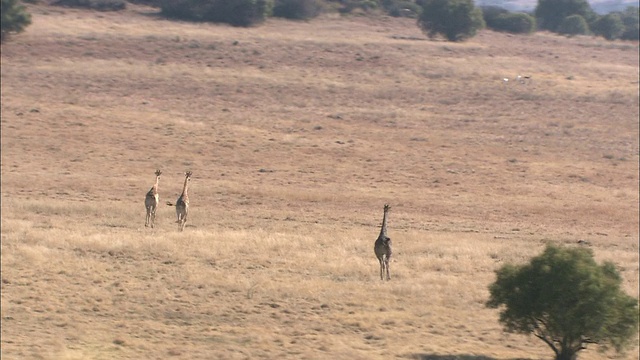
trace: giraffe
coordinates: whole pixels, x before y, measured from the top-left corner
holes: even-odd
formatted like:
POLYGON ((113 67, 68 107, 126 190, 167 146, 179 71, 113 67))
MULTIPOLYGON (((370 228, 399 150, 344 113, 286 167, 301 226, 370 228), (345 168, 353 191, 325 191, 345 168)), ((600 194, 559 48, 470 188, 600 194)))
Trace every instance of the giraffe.
POLYGON ((380 264, 380 276, 381 280, 385 280, 384 279, 383 275, 386 270, 386 280, 390 280, 389 267, 389 261, 392 254, 392 246, 391 238, 388 237, 386 230, 387 214, 390 208, 389 204, 384 204, 384 212, 382 224, 380 234, 375 242, 374 249, 375 254, 380 264))
POLYGON ((191 179, 192 173, 190 170, 185 173, 185 178, 182 193, 178 199, 175 204, 168 202, 167 201, 167 205, 176 207, 177 221, 180 231, 183 231, 186 223, 189 207, 188 189, 188 185, 191 179))
POLYGON ((145 223, 145 227, 149 227, 154 228, 155 223, 155 219, 157 207, 159 203, 158 186, 160 176, 162 172, 158 169, 155 173, 156 177, 155 183, 152 187, 147 193, 145 198, 146 216, 145 223))

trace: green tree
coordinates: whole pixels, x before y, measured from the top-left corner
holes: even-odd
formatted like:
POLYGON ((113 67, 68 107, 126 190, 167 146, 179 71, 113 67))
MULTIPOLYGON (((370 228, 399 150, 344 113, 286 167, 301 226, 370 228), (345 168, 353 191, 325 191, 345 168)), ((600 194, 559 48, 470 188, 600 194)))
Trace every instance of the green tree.
POLYGON ((506 13, 498 16, 493 22, 494 23, 493 28, 499 31, 504 31, 517 34, 527 34, 532 33, 534 30, 535 32, 536 24, 535 18, 525 13, 506 13))
POLYGON ((299 20, 305 20, 313 18, 319 15, 322 9, 321 4, 319 0, 275 0, 273 11, 273 16, 276 17, 299 20))
POLYGON ((621 39, 626 40, 638 40, 640 37, 640 28, 639 24, 640 14, 640 8, 636 7, 627 7, 621 14, 621 18, 623 22, 625 28, 623 34, 621 35, 621 39))
POLYGON ((1 25, 0 42, 4 42, 11 33, 18 33, 24 31, 27 26, 31 23, 31 17, 24 6, 18 3, 18 0, 1 0, 1 25))
POLYGON ((382 0, 381 5, 389 15, 396 17, 408 17, 417 18, 420 13, 422 9, 420 5, 416 4, 415 1, 409 0, 382 0))
POLYGON ((497 26, 498 19, 501 15, 505 15, 510 14, 509 10, 501 7, 492 5, 486 6, 480 6, 483 16, 483 18, 486 24, 486 28, 495 29, 496 24, 497 26))
POLYGON ((374 10, 379 8, 380 4, 379 4, 378 0, 345 0, 340 2, 341 6, 338 10, 342 13, 350 13, 356 9, 360 9, 366 11, 374 10))
POLYGON ((264 21, 271 14, 273 6, 273 0, 162 0, 161 7, 161 13, 166 17, 197 21, 217 22, 226 23, 236 26, 242 26, 246 27, 258 24, 264 21))
POLYGON ((575 360, 579 351, 585 349, 588 344, 597 344, 605 350, 612 346, 618 353, 626 347, 638 331, 638 300, 624 293, 621 289, 622 280, 613 263, 606 262, 602 265, 596 264, 591 250, 586 248, 564 248, 548 245, 542 254, 532 259, 529 264, 521 265, 507 264, 496 271, 497 279, 489 288, 490 296, 487 306, 493 308, 501 308, 499 321, 504 325, 506 331, 525 334, 532 334, 543 341, 554 351, 556 360, 575 360))
POLYGON ((448 41, 463 41, 476 35, 477 31, 485 27, 481 9, 474 6, 473 0, 421 0, 422 12, 418 19, 418 24, 422 31, 432 38, 439 34, 444 36, 448 41))
POLYGON ((557 29, 556 31, 557 33, 571 36, 576 35, 585 35, 589 33, 589 27, 586 21, 582 16, 575 14, 576 15, 571 15, 565 18, 557 29))
POLYGON ((625 27, 620 15, 616 13, 611 13, 598 18, 594 23, 591 29, 594 34, 602 36, 608 40, 614 40, 620 38, 623 33, 624 33, 625 27))
POLYGON ((581 15, 589 24, 597 18, 596 14, 592 9, 587 0, 539 0, 535 10, 535 15, 539 29, 548 30, 554 32, 558 32, 558 29, 567 16, 576 15, 581 15))

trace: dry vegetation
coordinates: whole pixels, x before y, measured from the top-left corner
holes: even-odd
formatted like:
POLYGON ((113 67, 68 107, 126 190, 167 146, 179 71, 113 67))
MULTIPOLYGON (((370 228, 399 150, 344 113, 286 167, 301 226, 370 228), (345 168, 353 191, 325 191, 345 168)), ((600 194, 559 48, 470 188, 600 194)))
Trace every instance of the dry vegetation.
MULTIPOLYGON (((165 21, 156 17, 152 9, 132 6, 124 13, 99 13, 30 5, 34 24, 2 47, 2 331, 2 359, 220 359, 273 358, 308 359, 548 359, 552 354, 540 340, 501 332, 496 311, 484 307, 494 270, 508 262, 522 263, 539 253, 547 241, 575 246, 578 240, 588 240, 598 260, 612 260, 619 266, 627 293, 638 297, 638 44, 540 34, 524 37, 485 32, 463 44, 427 41, 411 19, 326 17, 309 22, 270 21, 252 29, 165 21), (178 232, 173 207, 159 206, 155 230, 144 228, 144 195, 153 183, 155 168, 163 169, 159 189, 162 204, 179 196, 184 170, 192 170, 191 215, 184 233, 178 232), (395 245, 391 282, 380 282, 373 248, 385 202, 392 204, 388 228, 395 245), (532 74, 532 85, 503 84, 501 78, 532 74)), ((616 358, 591 348, 581 353, 581 359, 616 358)), ((621 358, 637 359, 637 347, 621 358)))

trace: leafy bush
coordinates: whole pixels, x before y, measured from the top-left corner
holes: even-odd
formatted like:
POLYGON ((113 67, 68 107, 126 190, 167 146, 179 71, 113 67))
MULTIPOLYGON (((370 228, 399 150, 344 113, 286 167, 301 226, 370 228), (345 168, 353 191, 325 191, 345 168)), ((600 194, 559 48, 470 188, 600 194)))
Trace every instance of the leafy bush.
POLYGON ((493 24, 492 28, 498 31, 502 31, 519 34, 528 34, 533 32, 536 28, 536 23, 535 18, 527 14, 523 13, 506 13, 498 16, 492 23, 493 24))
POLYGON ((17 0, 1 0, 1 25, 0 42, 4 42, 8 38, 9 34, 22 32, 31 22, 31 17, 23 5, 18 4, 17 0))
POLYGON ((52 5, 64 6, 68 7, 79 8, 85 8, 97 10, 102 11, 115 11, 122 10, 126 8, 126 2, 123 0, 58 0, 54 2, 53 1, 52 5))
POLYGON ((342 13, 350 13, 356 9, 360 9, 366 11, 374 10, 379 8, 378 0, 346 0, 342 2, 342 7, 338 10, 342 13))
POLYGON ((273 0, 222 0, 223 5, 222 10, 223 21, 235 26, 250 26, 264 22, 267 17, 271 15, 273 7, 273 0))
POLYGON ((160 7, 161 5, 161 0, 126 0, 130 3, 135 4, 145 5, 155 7, 160 7))
POLYGON ((627 9, 620 14, 622 21, 624 25, 624 30, 620 37, 621 39, 626 40, 639 40, 640 34, 639 17, 640 19, 640 8, 636 7, 627 7, 627 9))
POLYGON ((487 28, 495 29, 496 24, 496 20, 497 20, 499 16, 511 13, 507 9, 497 6, 481 6, 484 21, 485 21, 487 28))
POLYGON ((390 16, 399 17, 416 17, 420 14, 422 9, 420 5, 416 4, 414 1, 406 0, 383 0, 382 5, 385 10, 390 16))
POLYGON ((316 17, 320 14, 322 8, 319 0, 276 0, 273 9, 273 16, 297 20, 304 20, 316 17))
POLYGON ((554 32, 559 32, 559 28, 566 18, 572 15, 581 15, 589 24, 597 18, 596 14, 592 9, 587 0, 539 0, 535 11, 535 15, 538 26, 542 29, 554 32))
POLYGON ((476 32, 485 26, 481 9, 474 6, 473 0, 422 0, 421 3, 423 10, 418 20, 418 24, 422 31, 432 38, 439 34, 444 36, 448 41, 463 41, 471 37, 475 36, 476 32))
POLYGON ((614 40, 620 38, 624 31, 625 27, 623 22, 619 14, 615 13, 611 13, 600 17, 596 20, 591 28, 592 32, 597 35, 603 36, 606 40, 614 40))
POLYGON ((562 34, 570 36, 579 35, 585 35, 589 33, 589 28, 587 23, 585 19, 581 16, 576 14, 577 15, 572 15, 565 18, 555 32, 562 34))
POLYGON ((614 264, 609 262, 599 265, 594 260, 592 251, 587 248, 564 248, 548 245, 542 254, 532 259, 529 264, 519 265, 506 264, 496 271, 497 279, 490 287, 490 298, 486 306, 493 308, 501 308, 499 320, 509 332, 531 334, 545 342, 554 352, 556 360, 575 360, 579 351, 586 348, 586 344, 597 344, 604 350, 610 345, 617 351, 621 351, 634 340, 638 327, 638 300, 624 293, 621 288, 622 280, 614 264))
POLYGON ((273 6, 273 0, 163 0, 161 4, 161 14, 167 17, 195 21, 201 21, 227 23, 236 26, 252 26, 263 22, 271 13, 273 6))

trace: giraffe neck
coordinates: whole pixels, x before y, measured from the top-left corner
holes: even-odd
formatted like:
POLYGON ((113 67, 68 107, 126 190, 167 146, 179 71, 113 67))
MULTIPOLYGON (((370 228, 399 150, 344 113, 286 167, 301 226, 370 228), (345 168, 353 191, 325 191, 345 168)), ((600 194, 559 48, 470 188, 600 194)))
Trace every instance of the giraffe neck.
POLYGON ((150 196, 157 196, 158 192, 157 190, 158 188, 158 177, 156 177, 156 181, 154 185, 152 187, 148 192, 147 195, 150 196))
POLYGON ((387 211, 384 211, 383 219, 380 233, 379 237, 386 236, 387 236, 386 226, 387 220, 387 211))
POLYGON ((156 181, 153 187, 153 190, 154 194, 157 194, 157 192, 159 181, 159 176, 157 176, 156 179, 156 181))
POLYGON ((182 197, 184 198, 188 198, 188 178, 185 178, 185 180, 183 188, 182 197))

